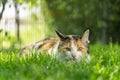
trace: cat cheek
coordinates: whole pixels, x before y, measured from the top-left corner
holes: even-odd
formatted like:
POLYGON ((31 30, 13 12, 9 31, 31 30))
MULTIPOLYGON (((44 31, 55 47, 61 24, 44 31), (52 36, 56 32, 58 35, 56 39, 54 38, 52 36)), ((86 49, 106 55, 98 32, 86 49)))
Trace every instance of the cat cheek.
POLYGON ((79 58, 83 57, 83 55, 81 51, 78 51, 77 54, 77 58, 81 59, 79 58))
POLYGON ((69 51, 65 53, 67 58, 70 60, 72 59, 71 52, 69 51))

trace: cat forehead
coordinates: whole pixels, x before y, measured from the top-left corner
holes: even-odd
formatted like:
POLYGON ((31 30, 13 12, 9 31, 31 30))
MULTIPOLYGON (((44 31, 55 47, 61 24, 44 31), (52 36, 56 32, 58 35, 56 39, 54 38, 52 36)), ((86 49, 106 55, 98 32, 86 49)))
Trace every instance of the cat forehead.
POLYGON ((72 43, 78 47, 79 46, 83 46, 84 45, 81 39, 82 38, 77 35, 66 35, 66 39, 61 42, 61 46, 71 47, 71 45, 72 43))
POLYGON ((74 40, 81 39, 81 37, 77 35, 66 35, 66 39, 67 38, 71 40, 74 40))

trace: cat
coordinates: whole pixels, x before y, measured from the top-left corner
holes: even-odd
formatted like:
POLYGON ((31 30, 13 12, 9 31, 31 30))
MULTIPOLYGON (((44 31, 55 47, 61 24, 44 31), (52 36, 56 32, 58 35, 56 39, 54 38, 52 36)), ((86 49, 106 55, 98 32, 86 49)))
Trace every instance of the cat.
POLYGON ((86 61, 90 61, 89 46, 89 29, 85 31, 82 37, 78 35, 65 35, 59 32, 60 31, 55 31, 58 37, 59 38, 47 38, 43 40, 38 41, 34 43, 24 47, 25 48, 22 48, 19 54, 20 56, 30 54, 30 52, 34 50, 35 51, 43 53, 45 51, 47 51, 47 53, 58 58, 59 59, 69 61, 76 61, 78 62, 84 58, 85 58, 86 61))

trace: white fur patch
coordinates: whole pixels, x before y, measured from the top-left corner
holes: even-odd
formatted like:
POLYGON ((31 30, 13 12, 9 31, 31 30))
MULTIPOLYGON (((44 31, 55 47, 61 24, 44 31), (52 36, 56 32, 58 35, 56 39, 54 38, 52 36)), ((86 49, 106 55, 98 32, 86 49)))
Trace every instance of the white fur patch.
POLYGON ((53 53, 55 56, 58 52, 58 50, 59 42, 58 42, 54 45, 53 49, 53 53))
POLYGON ((58 51, 59 42, 58 42, 52 47, 54 48, 50 48, 48 51, 48 54, 53 56, 57 56, 55 55, 59 52, 58 51))
POLYGON ((71 43, 71 51, 72 53, 77 52, 77 48, 74 43, 74 40, 72 40, 71 43))
POLYGON ((89 53, 87 56, 86 62, 90 62, 91 60, 89 53))
POLYGON ((83 56, 83 55, 81 51, 77 51, 77 47, 74 43, 74 40, 72 40, 71 43, 71 55, 74 54, 76 55, 76 58, 74 59, 80 60, 83 56))

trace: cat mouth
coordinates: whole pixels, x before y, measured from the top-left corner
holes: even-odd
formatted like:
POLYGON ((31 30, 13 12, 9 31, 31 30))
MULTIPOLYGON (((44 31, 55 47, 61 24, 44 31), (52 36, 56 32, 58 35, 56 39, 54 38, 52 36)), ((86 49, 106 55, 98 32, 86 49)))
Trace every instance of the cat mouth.
POLYGON ((69 61, 78 62, 81 61, 77 58, 72 58, 74 57, 68 58, 68 57, 64 60, 69 61))

